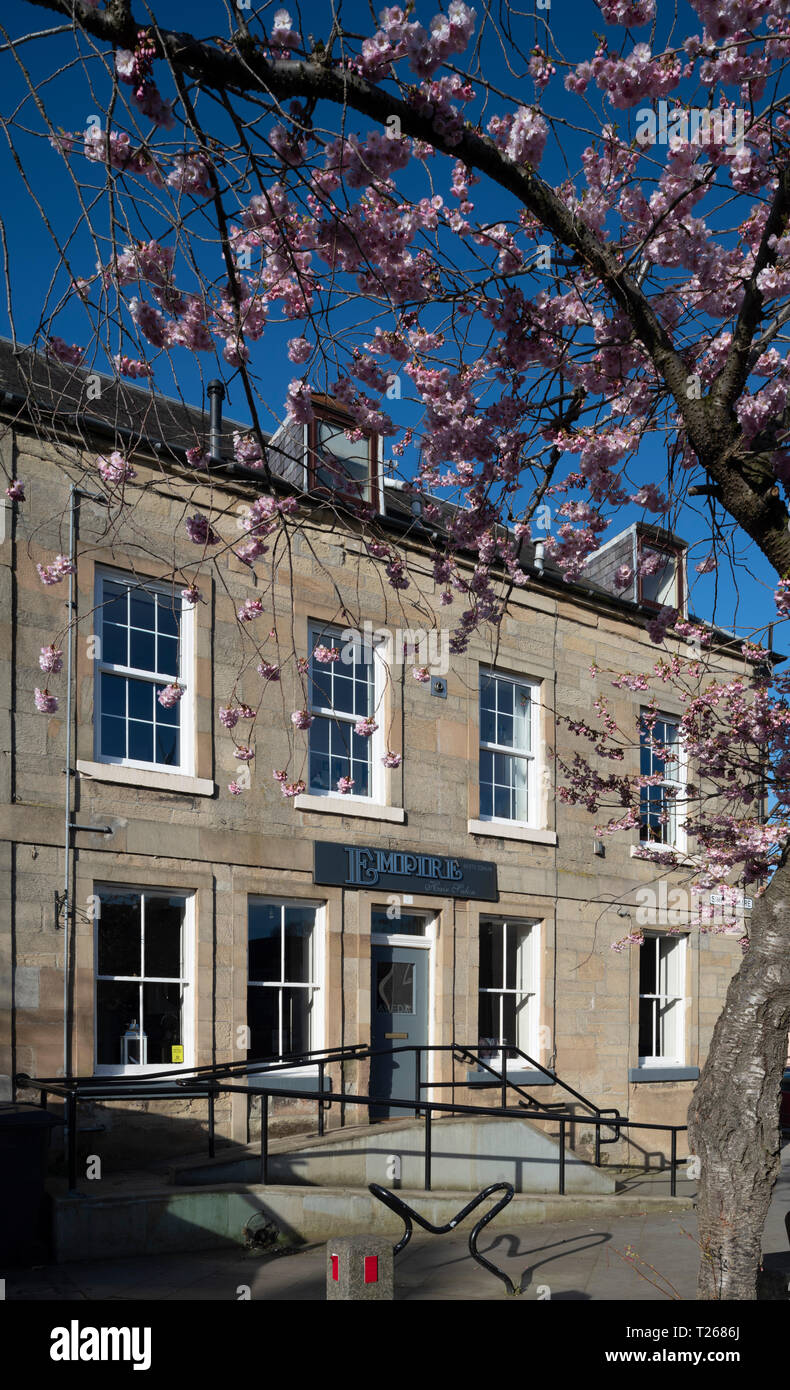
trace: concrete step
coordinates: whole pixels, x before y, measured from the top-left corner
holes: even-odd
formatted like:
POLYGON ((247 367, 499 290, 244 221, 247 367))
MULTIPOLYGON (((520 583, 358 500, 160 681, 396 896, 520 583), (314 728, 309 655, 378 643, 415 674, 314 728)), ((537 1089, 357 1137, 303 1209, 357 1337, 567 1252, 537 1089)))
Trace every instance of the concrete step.
MULTIPOLYGON (((273 1140, 269 1147, 268 1182, 326 1187, 361 1188, 373 1181, 389 1187, 394 1180, 413 1190, 424 1186, 425 1121, 414 1118, 334 1130, 320 1137, 273 1140)), ((496 1181, 509 1181, 519 1193, 557 1193, 560 1149, 558 1143, 526 1119, 508 1117, 450 1116, 432 1122, 431 1189, 476 1192, 496 1181)), ((175 1185, 255 1183, 260 1179, 259 1146, 213 1158, 180 1159, 169 1166, 169 1180, 175 1185)), ((604 1169, 598 1169, 566 1149, 566 1193, 606 1194, 615 1192, 615 1177, 604 1169)))
MULTIPOLYGON (((92 1193, 53 1196, 53 1249, 56 1262, 167 1254, 256 1244, 252 1233, 264 1227, 280 1247, 327 1240, 338 1235, 373 1234, 400 1237, 404 1227, 400 1220, 365 1189, 319 1188, 303 1186, 226 1184, 220 1187, 179 1188, 146 1186, 145 1191, 134 1191, 133 1175, 127 1175, 125 1191, 102 1197, 92 1193)), ((622 1194, 549 1196, 517 1195, 489 1229, 506 1234, 521 1226, 551 1222, 588 1220, 597 1223, 610 1218, 692 1210, 692 1198, 622 1194)), ((434 1225, 447 1225, 470 1199, 469 1191, 426 1192, 398 1189, 404 1200, 434 1225)), ((460 1225, 459 1232, 468 1232, 487 1206, 483 1205, 460 1225)))

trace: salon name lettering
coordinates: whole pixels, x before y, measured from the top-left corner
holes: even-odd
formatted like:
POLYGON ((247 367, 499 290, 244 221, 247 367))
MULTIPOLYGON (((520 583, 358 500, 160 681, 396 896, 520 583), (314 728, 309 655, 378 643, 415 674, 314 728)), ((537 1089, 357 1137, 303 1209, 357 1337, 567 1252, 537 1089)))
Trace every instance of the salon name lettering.
POLYGON ((347 883, 357 886, 378 885, 382 874, 424 878, 444 881, 448 883, 459 882, 463 879, 463 870, 459 860, 446 857, 423 855, 405 852, 345 846, 348 863, 347 883))
POLYGON ((446 855, 439 855, 367 845, 356 846, 325 842, 314 842, 314 882, 359 890, 368 889, 488 901, 498 901, 496 864, 446 855))

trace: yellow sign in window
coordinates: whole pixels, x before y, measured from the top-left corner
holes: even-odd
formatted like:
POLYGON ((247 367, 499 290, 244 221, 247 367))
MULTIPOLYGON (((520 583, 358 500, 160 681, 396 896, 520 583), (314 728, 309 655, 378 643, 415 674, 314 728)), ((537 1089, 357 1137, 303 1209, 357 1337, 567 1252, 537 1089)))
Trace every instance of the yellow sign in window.
POLYGON ((184 1050, 183 1045, 172 1045, 171 1049, 172 1059, 172 1063, 183 1063, 184 1059, 184 1050))

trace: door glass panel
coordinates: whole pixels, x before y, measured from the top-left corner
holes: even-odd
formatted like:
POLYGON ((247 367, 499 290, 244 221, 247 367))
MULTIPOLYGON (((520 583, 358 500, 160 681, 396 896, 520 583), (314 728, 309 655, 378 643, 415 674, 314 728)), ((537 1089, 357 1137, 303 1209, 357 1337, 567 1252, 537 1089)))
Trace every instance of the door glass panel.
POLYGON ((424 936, 426 929, 426 919, 422 916, 415 914, 401 911, 399 917, 389 918, 385 909, 373 909, 371 919, 371 932, 381 934, 399 934, 424 936))
POLYGON ((410 962, 376 961, 376 1012, 388 1014, 415 1014, 414 967, 410 962))

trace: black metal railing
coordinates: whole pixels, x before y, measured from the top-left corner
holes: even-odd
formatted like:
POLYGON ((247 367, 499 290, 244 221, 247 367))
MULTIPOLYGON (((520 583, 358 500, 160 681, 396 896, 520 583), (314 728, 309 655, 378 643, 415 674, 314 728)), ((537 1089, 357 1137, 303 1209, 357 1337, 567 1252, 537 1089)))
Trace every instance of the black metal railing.
MULTIPOLYGON (((149 1072, 142 1076, 105 1077, 93 1075, 35 1080, 25 1073, 17 1073, 17 1086, 39 1088, 42 1106, 46 1107, 48 1093, 65 1099, 67 1143, 73 1127, 69 1120, 75 1104, 119 1100, 151 1100, 171 1098, 207 1098, 208 1156, 215 1157, 215 1104, 221 1081, 241 1074, 252 1077, 314 1066, 318 1073, 317 1095, 325 1093, 326 1067, 337 1063, 341 1071, 341 1091, 345 1092, 345 1064, 401 1053, 415 1052, 415 1107, 419 1112, 423 1090, 451 1086, 454 1101, 456 1087, 472 1089, 488 1082, 435 1082, 422 1080, 422 1054, 451 1053, 454 1064, 472 1064, 492 1077, 492 1084, 501 1087, 501 1106, 506 1106, 508 1092, 513 1092, 530 1112, 562 1109, 562 1102, 542 1104, 508 1076, 508 1053, 504 1053, 502 1073, 490 1065, 474 1047, 455 1043, 426 1045, 407 1044, 378 1048, 363 1044, 300 1052, 282 1057, 178 1068, 177 1076, 172 1067, 158 1072, 149 1072)), ((617 1109, 603 1110, 516 1046, 507 1049, 550 1079, 551 1084, 566 1091, 592 1115, 612 1117, 613 1136, 601 1137, 601 1126, 596 1126, 595 1165, 600 1166, 600 1145, 614 1143, 620 1138, 615 1122, 620 1117, 617 1109)), ((317 1130, 320 1137, 325 1133, 325 1111, 332 1103, 318 1100, 317 1130)), ((386 1098, 371 1103, 380 1107, 388 1103, 386 1098)), ((344 1121, 345 1103, 341 1102, 341 1125, 344 1121)))
POLYGON ((317 1102, 317 1134, 324 1135, 326 1110, 335 1104, 341 1108, 341 1124, 347 1106, 380 1107, 422 1113, 425 1128, 424 1187, 431 1191, 433 1114, 525 1117, 525 1107, 530 1119, 554 1124, 559 1128, 558 1193, 566 1194, 566 1141, 568 1130, 582 1121, 595 1127, 595 1166, 600 1166, 601 1144, 618 1142, 622 1130, 649 1130, 670 1133, 670 1195, 677 1195, 677 1134, 686 1131, 687 1126, 630 1121, 614 1109, 602 1109, 519 1049, 511 1049, 586 1108, 584 1116, 551 1105, 543 1107, 507 1075, 507 1056, 500 1073, 481 1058, 474 1047, 457 1044, 419 1046, 410 1044, 375 1049, 362 1044, 295 1054, 287 1058, 232 1062, 211 1066, 171 1069, 139 1077, 85 1077, 36 1079, 19 1072, 15 1078, 18 1087, 39 1089, 41 1106, 46 1107, 49 1094, 65 1100, 69 1191, 77 1191, 77 1117, 79 1104, 133 1099, 206 1098, 209 1157, 215 1157, 215 1105, 218 1094, 237 1093, 261 1096, 260 1178, 268 1183, 270 1099, 278 1097, 317 1102), (502 1088, 498 1107, 449 1103, 425 1099, 424 1089, 467 1083, 422 1081, 421 1072, 423 1053, 453 1053, 453 1063, 475 1063, 502 1088), (351 1092, 345 1088, 345 1065, 385 1055, 416 1052, 415 1095, 408 1099, 351 1092), (239 1078, 257 1079, 306 1066, 317 1067, 318 1089, 238 1085, 239 1078), (340 1066, 340 1091, 332 1090, 327 1068, 340 1066), (508 1091, 516 1094, 518 1105, 507 1105, 508 1091), (602 1129, 612 1129, 614 1137, 602 1138, 602 1129))

